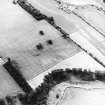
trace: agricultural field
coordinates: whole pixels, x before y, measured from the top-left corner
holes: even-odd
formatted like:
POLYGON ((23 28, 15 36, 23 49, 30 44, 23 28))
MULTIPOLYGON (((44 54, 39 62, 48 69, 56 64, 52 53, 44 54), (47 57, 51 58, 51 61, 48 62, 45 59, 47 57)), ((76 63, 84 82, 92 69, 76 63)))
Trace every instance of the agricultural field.
POLYGON ((0 2, 1 9, 0 10, 0 105, 40 105, 44 104, 51 105, 59 104, 64 105, 70 104, 75 105, 99 105, 100 101, 102 104, 100 105, 105 105, 104 98, 105 98, 105 94, 102 94, 102 90, 105 91, 105 85, 104 81, 105 73, 104 74, 105 68, 105 4, 100 0, 12 0, 4 0, 0 2), (78 103, 79 98, 76 94, 80 94, 80 102, 78 103), (87 98, 91 98, 91 99, 87 104, 87 98), (97 100, 100 96, 102 100, 97 100), (73 101, 68 102, 70 98, 73 101), (94 100, 98 102, 93 104, 94 100), (74 96, 70 96, 71 93, 74 96), (96 98, 92 98, 96 95, 96 98), (84 96, 84 102, 82 100, 84 96))

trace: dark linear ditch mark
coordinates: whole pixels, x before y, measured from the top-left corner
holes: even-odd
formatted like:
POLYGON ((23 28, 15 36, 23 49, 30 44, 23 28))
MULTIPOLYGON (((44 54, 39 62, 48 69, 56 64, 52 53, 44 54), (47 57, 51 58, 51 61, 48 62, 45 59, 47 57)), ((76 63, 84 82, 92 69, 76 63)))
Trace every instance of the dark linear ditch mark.
POLYGON ((4 64, 3 65, 3 66, 11 76, 19 86, 26 94, 28 94, 33 91, 33 90, 27 82, 20 72, 17 67, 14 67, 10 58, 8 58, 8 61, 4 64))

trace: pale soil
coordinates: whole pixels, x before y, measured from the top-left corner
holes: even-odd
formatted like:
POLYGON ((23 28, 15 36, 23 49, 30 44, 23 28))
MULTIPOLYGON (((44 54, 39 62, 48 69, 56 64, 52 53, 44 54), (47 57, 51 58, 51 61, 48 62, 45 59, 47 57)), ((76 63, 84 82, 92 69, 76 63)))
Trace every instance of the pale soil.
MULTIPOLYGON (((20 70, 26 79, 29 80, 33 78, 33 77, 55 65, 57 63, 67 58, 68 57, 74 55, 72 54, 79 51, 79 48, 72 43, 71 41, 69 42, 66 41, 61 38, 61 34, 45 21, 38 22, 33 19, 30 15, 23 10, 17 5, 13 5, 12 2, 4 0, 0 5, 2 6, 2 9, 0 11, 1 18, 0 23, 1 23, 0 28, 1 28, 0 33, 0 43, 1 41, 0 48, 0 54, 3 58, 7 57, 11 57, 11 59, 16 60, 21 70, 20 70), (44 49, 43 51, 39 51, 36 49, 36 45, 40 43, 42 43, 44 47, 44 49), (51 39, 52 40, 54 44, 52 46, 48 45, 47 45, 46 41, 51 39), (39 34, 39 30, 43 30, 45 32, 45 36, 40 36, 39 34), (42 55, 38 57, 37 56, 38 54, 42 55)), ((71 23, 66 25, 66 20, 63 24, 62 22, 62 26, 68 27, 68 29, 66 28, 69 32, 76 30, 74 25, 71 23), (68 26, 71 24, 71 27, 68 26)), ((58 24, 61 21, 58 19, 55 21, 59 20, 58 24)), ((63 19, 62 17, 61 22, 63 19)))
POLYGON ((22 91, 15 82, 6 71, 4 68, 0 67, 0 98, 2 98, 6 96, 7 95, 15 95, 20 92, 22 92, 22 91))

